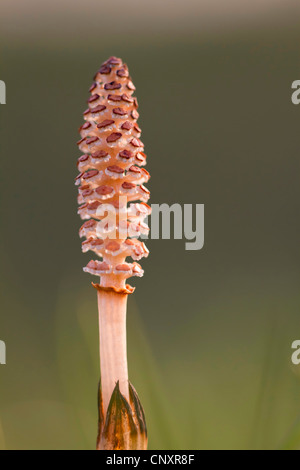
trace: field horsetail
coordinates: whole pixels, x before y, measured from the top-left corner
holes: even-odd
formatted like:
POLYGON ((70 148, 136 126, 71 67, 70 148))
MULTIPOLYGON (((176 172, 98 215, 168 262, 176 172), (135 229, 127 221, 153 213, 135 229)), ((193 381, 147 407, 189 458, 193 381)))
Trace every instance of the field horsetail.
POLYGON ((143 450, 147 448, 147 433, 144 412, 136 391, 128 379, 126 332, 126 320, 127 298, 135 289, 125 282, 132 276, 143 277, 143 271, 138 261, 149 253, 144 243, 138 239, 140 235, 147 235, 149 229, 143 220, 150 215, 151 209, 147 203, 150 194, 145 185, 151 176, 143 167, 147 163, 143 144, 140 139, 141 131, 138 125, 137 99, 133 95, 135 89, 128 72, 128 67, 119 58, 110 57, 100 68, 96 74, 90 92, 88 107, 84 113, 85 122, 80 128, 81 141, 77 142, 82 155, 78 160, 79 174, 76 179, 78 190, 79 215, 85 221, 80 230, 80 237, 84 238, 82 245, 83 252, 92 251, 100 258, 89 262, 83 271, 100 277, 100 283, 92 283, 97 291, 99 315, 100 357, 101 379, 99 389, 99 424, 97 444, 97 450, 143 450), (134 262, 127 262, 127 257, 131 257, 134 262))

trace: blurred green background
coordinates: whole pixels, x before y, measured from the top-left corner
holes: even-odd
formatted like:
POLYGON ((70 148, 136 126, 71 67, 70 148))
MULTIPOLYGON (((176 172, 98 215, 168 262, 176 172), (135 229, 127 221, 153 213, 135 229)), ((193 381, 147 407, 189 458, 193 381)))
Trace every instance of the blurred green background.
POLYGON ((162 14, 156 4, 149 19, 141 7, 133 18, 125 8, 116 8, 112 29, 104 1, 81 20, 71 8, 61 17, 55 1, 48 24, 46 11, 39 17, 30 0, 26 18, 10 16, 9 3, 5 0, 2 20, 0 77, 7 84, 7 104, 0 108, 1 183, 0 284, 1 302, 0 337, 7 345, 7 366, 0 366, 0 449, 94 449, 97 429, 97 385, 99 377, 96 295, 81 267, 92 257, 81 253, 78 227, 75 180, 78 133, 93 74, 110 54, 120 56, 127 63, 136 86, 143 137, 147 152, 152 203, 205 203, 205 248, 199 252, 185 251, 184 240, 148 240, 151 256, 143 262, 145 277, 136 282, 137 292, 129 298, 128 321, 130 379, 137 389, 146 412, 151 449, 300 449, 300 368, 291 364, 291 342, 300 338, 299 251, 299 130, 300 108, 291 104, 291 83, 299 78, 299 51, 300 29, 297 15, 289 15, 283 8, 275 19, 259 11, 248 22, 238 16, 207 22, 193 0, 185 2, 184 17, 162 14))

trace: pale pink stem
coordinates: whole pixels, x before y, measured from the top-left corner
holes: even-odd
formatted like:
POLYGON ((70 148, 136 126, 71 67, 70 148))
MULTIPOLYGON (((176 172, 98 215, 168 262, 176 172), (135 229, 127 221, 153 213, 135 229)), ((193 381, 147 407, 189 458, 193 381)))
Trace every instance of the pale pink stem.
POLYGON ((127 294, 120 293, 116 293, 112 291, 98 290, 98 297, 99 320, 100 342, 100 359, 101 381, 104 415, 105 417, 111 396, 117 382, 119 381, 120 391, 129 402, 128 372, 127 357, 126 324, 127 294))

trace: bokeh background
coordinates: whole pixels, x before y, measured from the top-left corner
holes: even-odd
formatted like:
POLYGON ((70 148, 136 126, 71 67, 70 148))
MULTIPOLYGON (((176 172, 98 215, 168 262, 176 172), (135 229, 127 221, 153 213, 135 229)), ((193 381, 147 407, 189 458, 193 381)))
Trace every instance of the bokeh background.
POLYGON ((1 46, 0 78, 7 84, 7 104, 0 108, 1 185, 0 282, 0 337, 7 345, 7 366, 0 366, 0 449, 94 449, 97 424, 97 385, 99 377, 96 294, 90 284, 92 278, 81 270, 91 255, 82 255, 77 231, 80 225, 73 182, 76 175, 77 135, 93 74, 110 54, 120 56, 128 63, 140 104, 140 120, 151 176, 152 203, 205 203, 205 248, 199 252, 185 251, 184 241, 148 240, 151 256, 142 263, 146 274, 129 300, 128 324, 130 376, 146 409, 151 449, 300 449, 300 368, 291 364, 291 342, 300 338, 299 253, 299 134, 300 108, 291 104, 291 83, 299 78, 300 6, 298 0, 199 0, 105 1, 36 0, 1 0, 0 30, 1 46))

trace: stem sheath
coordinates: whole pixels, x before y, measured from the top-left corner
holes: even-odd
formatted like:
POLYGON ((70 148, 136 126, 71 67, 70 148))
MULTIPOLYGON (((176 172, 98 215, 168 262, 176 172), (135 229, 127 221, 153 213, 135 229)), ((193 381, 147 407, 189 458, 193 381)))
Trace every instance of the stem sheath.
POLYGON ((120 391, 129 402, 128 369, 127 358, 126 322, 127 294, 116 293, 111 291, 98 291, 99 326, 100 352, 101 384, 103 401, 104 416, 106 416, 107 409, 114 389, 117 382, 119 381, 120 391))

